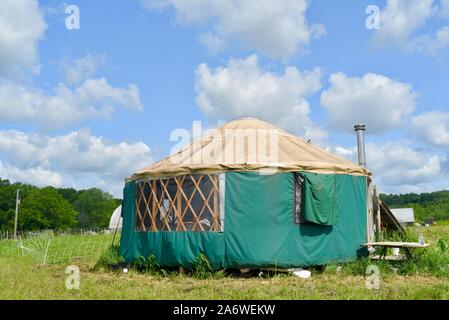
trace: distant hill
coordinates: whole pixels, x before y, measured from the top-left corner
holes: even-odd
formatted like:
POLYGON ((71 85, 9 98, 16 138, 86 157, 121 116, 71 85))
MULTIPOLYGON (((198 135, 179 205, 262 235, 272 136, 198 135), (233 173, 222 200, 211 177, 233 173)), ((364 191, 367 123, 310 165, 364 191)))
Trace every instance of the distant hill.
POLYGON ((422 221, 429 218, 434 218, 438 220, 449 220, 449 191, 439 191, 437 192, 416 194, 416 193, 397 195, 389 194, 391 195, 382 194, 381 198, 390 208, 402 208, 409 207, 414 208, 415 214, 415 220, 422 221))

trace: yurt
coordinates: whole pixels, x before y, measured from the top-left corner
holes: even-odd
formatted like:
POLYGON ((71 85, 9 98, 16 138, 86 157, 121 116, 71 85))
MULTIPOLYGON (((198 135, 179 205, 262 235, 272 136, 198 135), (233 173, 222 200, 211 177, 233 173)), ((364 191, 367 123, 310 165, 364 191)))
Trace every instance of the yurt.
POLYGON ((140 170, 126 180, 122 210, 123 224, 120 247, 120 253, 128 263, 140 257, 155 256, 161 266, 192 267, 200 254, 205 254, 213 267, 220 268, 291 268, 354 260, 366 253, 362 246, 369 239, 368 222, 368 184, 371 179, 368 170, 261 120, 250 118, 245 118, 230 122, 202 136, 188 146, 147 168, 140 170))

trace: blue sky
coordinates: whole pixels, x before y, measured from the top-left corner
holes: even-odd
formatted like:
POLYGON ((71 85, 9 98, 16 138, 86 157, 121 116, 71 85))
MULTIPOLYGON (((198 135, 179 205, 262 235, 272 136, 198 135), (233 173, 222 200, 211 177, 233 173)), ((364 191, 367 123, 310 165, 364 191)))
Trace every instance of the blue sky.
POLYGON ((255 116, 272 122, 295 134, 305 137, 337 154, 354 160, 356 152, 352 125, 361 121, 368 125, 368 166, 374 171, 376 181, 384 192, 418 192, 449 189, 449 89, 449 0, 342 1, 320 0, 209 1, 151 0, 105 1, 5 0, 0 3, 0 177, 40 185, 70 186, 78 188, 98 186, 119 196, 124 177, 168 154, 175 143, 170 141, 170 133, 177 128, 191 129, 192 121, 199 120, 207 127, 241 116, 255 116), (80 30, 66 29, 66 7, 75 4, 80 10, 80 30), (365 24, 368 15, 364 11, 371 4, 379 9, 379 29, 368 29, 365 24))

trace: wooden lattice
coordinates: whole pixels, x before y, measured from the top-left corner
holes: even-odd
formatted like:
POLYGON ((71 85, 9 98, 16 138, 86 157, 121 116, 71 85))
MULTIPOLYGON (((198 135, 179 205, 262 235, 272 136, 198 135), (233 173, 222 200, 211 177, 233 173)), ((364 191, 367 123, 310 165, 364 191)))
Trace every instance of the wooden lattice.
POLYGON ((136 231, 150 232, 167 231, 221 231, 219 212, 219 184, 217 175, 187 175, 165 179, 143 180, 137 182, 135 198, 135 227, 136 231))

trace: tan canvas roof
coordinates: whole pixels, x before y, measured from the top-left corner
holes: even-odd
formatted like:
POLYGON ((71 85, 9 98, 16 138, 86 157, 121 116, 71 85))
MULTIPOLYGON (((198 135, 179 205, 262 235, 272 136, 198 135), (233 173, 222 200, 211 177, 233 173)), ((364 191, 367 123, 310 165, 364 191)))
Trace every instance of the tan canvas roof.
POLYGON ((154 164, 135 173, 130 179, 134 180, 142 178, 156 178, 196 173, 214 173, 226 171, 266 171, 290 172, 303 171, 328 174, 346 174, 367 176, 371 175, 369 171, 343 158, 334 155, 300 138, 290 134, 266 122, 252 118, 245 118, 230 122, 197 140, 186 148, 154 164))

